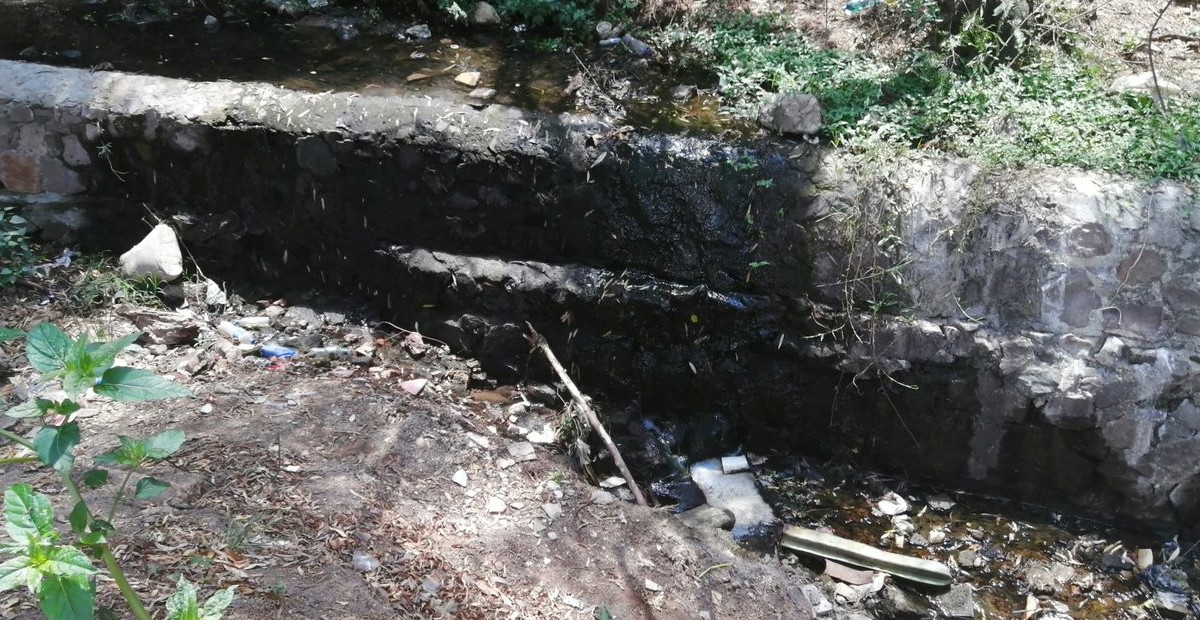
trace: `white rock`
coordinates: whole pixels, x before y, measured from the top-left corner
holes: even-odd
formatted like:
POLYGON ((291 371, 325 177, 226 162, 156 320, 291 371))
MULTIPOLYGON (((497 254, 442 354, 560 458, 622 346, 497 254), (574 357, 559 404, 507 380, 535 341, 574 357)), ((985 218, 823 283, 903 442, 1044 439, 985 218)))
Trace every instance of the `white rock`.
POLYGON ((182 255, 175 232, 166 224, 159 224, 140 242, 128 251, 120 256, 119 261, 122 273, 127 277, 136 278, 152 277, 162 281, 171 281, 179 277, 183 271, 182 255))
POLYGON ((905 513, 909 510, 909 504, 904 498, 893 492, 889 492, 877 502, 875 507, 880 513, 886 516, 893 516, 905 513))
POLYGON ((455 77, 455 82, 471 87, 477 86, 481 79, 481 73, 477 71, 470 71, 461 73, 455 77))
POLYGON ((554 503, 549 504, 545 504, 541 507, 543 511, 549 519, 553 521, 562 515, 562 508, 560 504, 554 503))
POLYGON ((610 504, 616 501, 616 497, 612 494, 603 490, 597 490, 591 495, 590 502, 594 504, 603 505, 610 504))
POLYGON ((482 448, 486 449, 490 448, 490 442, 488 438, 473 432, 468 432, 467 437, 471 442, 482 448))
POLYGON ((467 474, 464 469, 459 469, 453 474, 452 481, 462 487, 466 487, 468 479, 467 474))
POLYGON ((210 414, 213 412, 214 408, 212 404, 204 404, 200 410, 202 414, 210 414))
POLYGON ((492 496, 487 503, 486 508, 489 513, 497 514, 505 511, 507 507, 504 501, 498 497, 492 496))
POLYGON ((658 592, 662 591, 662 586, 659 584, 647 578, 644 581, 644 588, 651 592, 658 592))
POLYGON ((600 486, 605 489, 612 489, 626 484, 626 480, 620 476, 612 476, 599 482, 600 486))
POLYGON ((529 442, 517 442, 507 446, 507 451, 512 458, 518 461, 528 461, 537 459, 534 446, 529 442))

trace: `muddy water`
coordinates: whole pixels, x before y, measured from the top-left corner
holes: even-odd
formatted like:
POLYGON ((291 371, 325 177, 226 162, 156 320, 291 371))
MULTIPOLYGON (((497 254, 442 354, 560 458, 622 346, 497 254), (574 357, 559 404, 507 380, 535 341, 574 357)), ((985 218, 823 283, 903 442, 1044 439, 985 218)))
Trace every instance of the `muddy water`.
MULTIPOLYGON (((1040 608, 1049 609, 1052 600, 1072 618, 1109 619, 1146 617, 1143 605, 1152 594, 1139 580, 1131 564, 1120 569, 1121 555, 1131 561, 1139 548, 1153 549, 1156 562, 1162 559, 1163 541, 1147 534, 1121 530, 998 499, 962 494, 948 494, 906 485, 903 481, 800 466, 778 467, 769 462, 756 472, 764 496, 782 522, 817 529, 825 528, 838 535, 889 550, 947 563, 954 570, 956 583, 969 582, 974 588, 977 602, 989 618, 1021 618, 1027 605, 1029 567, 1037 565, 1067 565, 1074 575, 1051 594, 1041 596, 1040 608), (945 538, 939 542, 925 544, 908 534, 902 548, 897 548, 893 518, 878 512, 879 502, 890 490, 909 500, 909 508, 906 512, 919 536, 928 541, 939 538, 930 532, 939 531, 945 538)), ((913 588, 911 593, 926 597, 937 593, 913 588)), ((1183 567, 1190 559, 1175 562, 1183 567)))
POLYGON ((588 44, 557 52, 536 52, 537 42, 509 32, 485 34, 447 31, 435 25, 431 40, 410 41, 398 36, 410 23, 388 23, 353 15, 335 17, 313 16, 295 21, 266 13, 223 16, 215 32, 204 27, 205 12, 133 12, 113 2, 87 3, 59 0, 16 3, 0 0, 0 58, 96 69, 107 69, 197 80, 255 81, 303 91, 351 91, 377 95, 428 95, 466 102, 470 87, 455 83, 454 77, 465 71, 479 71, 484 76, 479 85, 497 90, 494 102, 544 112, 595 111, 564 90, 577 73, 616 98, 623 114, 613 120, 660 131, 712 133, 736 124, 720 113, 717 99, 705 94, 682 103, 672 100, 672 89, 681 84, 705 85, 713 79, 700 75, 679 75, 663 63, 633 58, 621 48, 603 49, 588 44), (620 84, 610 84, 608 66, 621 73, 620 84))

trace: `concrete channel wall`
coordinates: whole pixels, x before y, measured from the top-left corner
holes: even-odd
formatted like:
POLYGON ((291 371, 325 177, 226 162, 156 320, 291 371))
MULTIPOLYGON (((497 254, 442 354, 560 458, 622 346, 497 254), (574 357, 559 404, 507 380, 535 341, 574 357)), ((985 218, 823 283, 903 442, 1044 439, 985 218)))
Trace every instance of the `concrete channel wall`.
POLYGON ((497 106, 478 109, 429 99, 292 92, 257 83, 204 83, 0 61, 0 200, 21 206, 46 235, 123 246, 144 231, 142 204, 174 225, 207 269, 266 278, 296 273, 373 298, 392 317, 479 356, 493 377, 514 380, 532 365, 522 334, 526 320, 538 326, 589 387, 625 398, 647 416, 676 418, 698 429, 686 449, 698 457, 719 449, 722 428, 731 442, 846 458, 954 487, 964 486, 1158 528, 1192 527, 1200 517, 1200 410, 1195 399, 1200 343, 1200 215, 1196 188, 1064 170, 988 170, 962 161, 920 157, 863 160, 803 144, 765 141, 744 143, 641 133, 583 116, 548 116, 497 106))

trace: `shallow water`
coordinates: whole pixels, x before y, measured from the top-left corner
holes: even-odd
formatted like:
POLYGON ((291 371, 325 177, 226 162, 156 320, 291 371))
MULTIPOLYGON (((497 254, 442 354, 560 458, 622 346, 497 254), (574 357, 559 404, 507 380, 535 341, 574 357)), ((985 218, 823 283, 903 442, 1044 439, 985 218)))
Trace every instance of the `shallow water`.
POLYGON ((532 42, 512 33, 440 32, 435 25, 432 39, 411 42, 394 36, 410 24, 388 24, 351 15, 336 18, 316 17, 295 21, 266 13, 223 18, 216 32, 204 28, 205 11, 166 14, 125 12, 120 2, 85 3, 51 0, 25 3, 0 2, 0 58, 96 69, 107 69, 205 81, 214 80, 255 81, 303 91, 351 91, 377 95, 432 95, 464 101, 471 88, 454 82, 455 76, 468 70, 484 74, 479 85, 496 89, 495 103, 552 113, 588 110, 563 90, 582 67, 612 67, 629 81, 603 90, 621 90, 616 99, 627 114, 610 120, 661 131, 710 133, 741 125, 720 114, 718 100, 705 93, 682 104, 671 99, 672 88, 683 83, 705 85, 712 77, 679 74, 660 62, 634 59, 622 49, 582 45, 555 53, 532 50, 532 42), (336 24, 355 24, 355 36, 343 41, 336 24), (415 74, 426 76, 414 82, 409 78, 415 74))

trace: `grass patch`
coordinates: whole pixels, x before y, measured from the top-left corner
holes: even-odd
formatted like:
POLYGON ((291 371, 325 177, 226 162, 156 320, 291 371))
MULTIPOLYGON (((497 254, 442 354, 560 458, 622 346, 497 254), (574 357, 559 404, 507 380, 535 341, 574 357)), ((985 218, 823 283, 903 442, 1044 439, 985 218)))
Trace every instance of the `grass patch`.
POLYGON ((72 282, 66 297, 68 305, 76 312, 82 313, 123 303, 127 303, 144 307, 164 307, 158 296, 160 282, 153 278, 147 278, 135 280, 127 279, 121 275, 119 266, 111 256, 97 255, 79 259, 80 272, 76 279, 72 282))
POLYGON ((1000 56, 995 41, 963 30, 947 40, 945 50, 918 48, 897 62, 885 62, 864 54, 817 48, 800 35, 783 30, 773 18, 737 16, 708 17, 664 29, 655 43, 671 51, 685 64, 714 71, 725 107, 739 117, 752 118, 761 104, 778 92, 808 92, 820 99, 825 117, 824 137, 835 146, 866 152, 882 147, 936 148, 946 152, 1001 165, 1037 163, 1181 180, 1200 180, 1200 101, 1176 99, 1164 113, 1148 97, 1108 92, 1098 69, 1079 53, 1030 43, 1017 55, 1000 56), (973 53, 964 53, 964 42, 979 41, 973 53))

